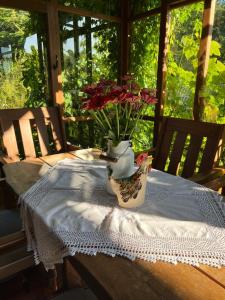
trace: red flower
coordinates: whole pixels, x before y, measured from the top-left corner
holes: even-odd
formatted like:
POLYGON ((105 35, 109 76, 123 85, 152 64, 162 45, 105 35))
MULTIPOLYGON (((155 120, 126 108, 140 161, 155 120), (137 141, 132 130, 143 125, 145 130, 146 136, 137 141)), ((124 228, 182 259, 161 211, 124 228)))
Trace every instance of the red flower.
POLYGON ((143 88, 145 89, 142 89, 140 93, 141 97, 143 100, 145 102, 149 104, 155 104, 157 103, 157 99, 155 95, 156 94, 155 90, 150 90, 152 89, 143 88))
POLYGON ((86 93, 91 96, 102 93, 103 92, 103 88, 102 87, 95 84, 91 84, 86 86, 81 90, 86 93))
POLYGON ((86 101, 83 106, 82 108, 86 110, 100 110, 104 108, 108 101, 109 102, 111 99, 112 98, 105 96, 100 95, 96 95, 86 101))

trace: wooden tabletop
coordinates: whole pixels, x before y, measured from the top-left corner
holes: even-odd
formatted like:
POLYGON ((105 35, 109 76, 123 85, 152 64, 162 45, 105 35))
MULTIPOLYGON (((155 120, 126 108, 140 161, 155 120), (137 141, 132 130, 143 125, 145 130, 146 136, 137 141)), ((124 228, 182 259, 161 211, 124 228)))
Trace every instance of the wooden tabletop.
MULTIPOLYGON (((73 257, 68 258, 70 262, 79 272, 87 283, 93 290, 100 299, 104 299, 126 300, 133 299, 137 300, 158 299, 169 299, 173 300, 178 299, 203 300, 225 300, 225 267, 220 269, 202 265, 196 267, 185 264, 178 263, 177 265, 161 262, 153 263, 141 260, 131 261, 125 258, 119 257, 114 258, 101 254, 95 256, 91 256, 79 254, 73 257)), ((50 167, 54 165, 60 160, 67 158, 75 158, 74 153, 63 153, 15 163, 8 167, 6 172, 8 177, 16 177, 16 181, 8 178, 8 182, 15 186, 17 183, 16 192, 20 193, 24 191, 31 185, 50 167), (18 181, 21 185, 18 189, 18 181)))

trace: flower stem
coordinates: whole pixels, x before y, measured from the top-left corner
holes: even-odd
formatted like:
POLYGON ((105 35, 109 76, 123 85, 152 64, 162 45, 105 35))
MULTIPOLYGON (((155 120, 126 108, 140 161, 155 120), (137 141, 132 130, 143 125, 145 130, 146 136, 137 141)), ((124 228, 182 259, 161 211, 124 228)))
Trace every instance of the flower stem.
POLYGON ((140 118, 142 111, 142 109, 140 109, 137 115, 137 117, 135 121, 135 123, 132 130, 131 131, 129 138, 130 139, 133 133, 140 118))
POLYGON ((98 113, 96 113, 92 111, 92 113, 94 116, 94 117, 102 128, 105 130, 105 127, 102 121, 97 114, 98 113))
POLYGON ((118 111, 118 107, 116 104, 116 116, 117 128, 117 132, 118 140, 119 140, 120 132, 120 128, 119 125, 120 127, 119 122, 119 116, 118 111))
POLYGON ((112 130, 111 124, 110 123, 103 109, 102 111, 101 111, 109 128, 112 130))

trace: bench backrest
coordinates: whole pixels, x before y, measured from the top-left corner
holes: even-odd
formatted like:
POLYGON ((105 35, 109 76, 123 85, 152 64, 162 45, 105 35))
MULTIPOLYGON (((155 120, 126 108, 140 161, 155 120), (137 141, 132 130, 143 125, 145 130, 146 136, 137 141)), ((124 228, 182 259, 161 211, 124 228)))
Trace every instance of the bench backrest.
POLYGON ((153 165, 156 169, 166 171, 171 174, 177 175, 179 173, 183 177, 187 178, 192 176, 196 171, 201 172, 206 172, 212 169, 220 157, 222 149, 224 137, 224 131, 225 125, 194 121, 174 118, 164 117, 161 125, 160 136, 156 149, 156 154, 153 165), (181 161, 183 169, 179 172, 181 161))
POLYGON ((45 156, 54 152, 60 152, 64 151, 64 143, 61 125, 59 118, 59 112, 57 107, 51 107, 47 108, 36 108, 12 109, 0 110, 0 120, 2 140, 4 151, 9 159, 16 161, 20 160, 22 158, 31 158, 39 156, 45 156))

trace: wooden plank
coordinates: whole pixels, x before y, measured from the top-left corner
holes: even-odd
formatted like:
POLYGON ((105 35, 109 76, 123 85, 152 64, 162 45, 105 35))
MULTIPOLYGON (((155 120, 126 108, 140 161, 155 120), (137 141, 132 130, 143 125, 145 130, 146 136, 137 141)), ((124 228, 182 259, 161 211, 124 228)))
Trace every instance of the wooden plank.
POLYGON ((167 119, 169 128, 176 130, 180 132, 185 132, 192 135, 210 137, 215 139, 215 140, 222 136, 225 125, 205 122, 201 122, 192 120, 183 119, 170 117, 163 117, 163 119, 167 119))
POLYGON ((145 274, 134 267, 136 263, 120 257, 115 257, 115 258, 99 254, 95 256, 91 256, 79 254, 68 258, 70 262, 75 268, 93 291, 100 300, 114 299, 118 300, 145 299, 157 300, 161 299, 156 292, 151 287, 145 274))
POLYGON ((167 2, 169 3, 169 5, 171 10, 174 9, 183 7, 189 5, 200 2, 202 2, 202 0, 174 0, 176 1, 172 0, 167 2))
POLYGON ((55 112, 51 112, 50 115, 50 120, 52 132, 53 139, 55 146, 55 147, 57 151, 62 151, 66 149, 65 145, 63 141, 62 132, 60 125, 59 115, 57 109, 55 112))
POLYGON ((50 118, 50 114, 58 109, 55 107, 43 107, 41 108, 26 108, 12 109, 8 109, 0 110, 0 119, 17 120, 30 120, 35 119, 36 115, 40 115, 44 118, 50 118))
POLYGON ((196 135, 191 135, 190 143, 183 168, 182 177, 186 178, 191 177, 194 173, 196 166, 203 139, 203 137, 195 136, 196 135))
POLYGON ((38 115, 35 119, 35 124, 36 122, 37 128, 38 138, 40 146, 42 156, 48 155, 50 151, 49 142, 48 134, 47 131, 47 127, 45 123, 45 119, 40 116, 38 118, 38 115))
POLYGON ((19 120, 19 123, 22 140, 24 148, 24 151, 26 158, 32 157, 36 157, 36 155, 33 138, 31 128, 30 120, 19 120))
POLYGON ((214 138, 216 139, 209 137, 211 138, 207 138, 207 140, 205 148, 203 154, 201 163, 199 168, 199 172, 205 172, 213 168, 214 164, 217 160, 219 155, 218 156, 218 151, 219 153, 221 149, 220 148, 222 144, 222 140, 218 141, 218 139, 214 138))
POLYGON ((212 34, 214 19, 215 12, 216 0, 205 0, 204 5, 203 23, 203 27, 201 39, 199 52, 198 59, 198 68, 197 72, 196 85, 194 101, 193 112, 193 116, 195 120, 201 120, 203 116, 205 104, 204 103, 204 97, 202 94, 204 87, 206 79, 207 74, 210 55, 210 48, 211 44, 212 34))
POLYGON ((51 93, 54 106, 58 104, 63 111, 64 100, 62 88, 62 68, 61 63, 60 40, 59 20, 58 11, 58 5, 57 0, 50 0, 47 2, 48 20, 48 25, 49 47, 49 55, 51 86, 51 93))
POLYGON ((129 19, 129 22, 132 22, 140 20, 154 16, 155 16, 161 13, 161 8, 159 7, 155 8, 154 8, 150 10, 136 15, 132 15, 129 19))
POLYGON ((155 160, 154 158, 153 163, 153 167, 159 170, 163 171, 165 167, 167 159, 169 155, 171 143, 174 135, 175 131, 171 130, 167 130, 160 145, 160 146, 155 147, 157 148, 155 160))
POLYGON ((159 132, 160 124, 160 119, 163 114, 164 105, 166 88, 166 84, 167 64, 168 40, 168 34, 170 21, 169 20, 169 9, 168 5, 164 2, 162 2, 161 11, 160 31, 159 46, 158 60, 157 83, 157 98, 158 100, 155 106, 155 116, 154 131, 153 144, 154 148, 156 146, 159 132))
POLYGON ((90 17, 102 20, 111 21, 109 22, 119 23, 121 22, 121 18, 116 16, 111 16, 99 13, 93 12, 88 10, 77 8, 75 8, 71 6, 66 6, 59 4, 58 3, 57 8, 58 10, 64 12, 77 15, 80 16, 90 17))
POLYGON ((2 135, 4 147, 6 148, 8 157, 14 161, 19 161, 19 152, 16 138, 14 126, 12 120, 5 119, 1 119, 1 126, 3 137, 2 135))
POLYGON ((42 12, 43 13, 47 11, 47 5, 46 1, 36 0, 29 1, 25 0, 19 0, 21 1, 15 0, 0 0, 0 7, 3 7, 13 9, 19 9, 23 10, 28 11, 42 12))
POLYGON ((225 289, 193 267, 185 264, 179 264, 175 265, 161 262, 152 263, 142 260, 131 261, 127 259, 119 257, 114 258, 104 255, 99 254, 95 256, 79 255, 69 258, 70 261, 87 281, 87 285, 91 284, 91 288, 95 291, 97 281, 111 299, 168 299, 174 300, 179 299, 204 300, 213 299, 225 299, 225 289), (91 278, 87 274, 91 274, 91 278))
POLYGON ((225 289, 225 267, 218 268, 214 268, 206 265, 202 265, 200 266, 195 268, 210 278, 221 286, 225 289))
POLYGON ((187 133, 179 132, 178 132, 175 140, 170 158, 170 161, 168 169, 168 173, 175 175, 177 175, 179 167, 179 164, 182 156, 185 143, 187 137, 187 133))

